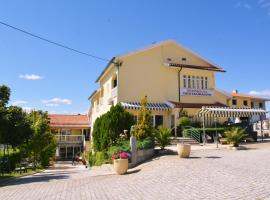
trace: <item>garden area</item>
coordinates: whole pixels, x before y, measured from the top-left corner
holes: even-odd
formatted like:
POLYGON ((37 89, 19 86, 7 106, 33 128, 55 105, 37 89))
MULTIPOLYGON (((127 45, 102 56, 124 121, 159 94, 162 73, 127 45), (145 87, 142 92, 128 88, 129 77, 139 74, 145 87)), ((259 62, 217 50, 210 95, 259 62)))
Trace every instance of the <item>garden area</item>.
POLYGON ((32 111, 28 113, 24 111, 21 107, 15 106, 7 106, 10 98, 10 88, 4 85, 0 86, 0 179, 11 177, 15 177, 27 174, 31 174, 39 171, 46 167, 48 167, 53 160, 55 153, 56 143, 53 134, 50 133, 48 114, 42 111, 32 111))
POLYGON ((157 129, 153 128, 151 118, 151 112, 146 108, 147 102, 147 97, 143 97, 141 101, 141 108, 138 115, 138 123, 139 124, 135 125, 134 117, 128 112, 120 105, 112 106, 108 112, 96 119, 93 129, 93 151, 89 155, 89 162, 90 166, 98 166, 104 164, 112 164, 115 158, 121 158, 122 155, 130 160, 131 154, 130 140, 131 136, 136 137, 136 145, 138 150, 142 150, 153 149, 157 145, 164 149, 165 146, 170 144, 171 130, 167 128, 159 127, 157 129))

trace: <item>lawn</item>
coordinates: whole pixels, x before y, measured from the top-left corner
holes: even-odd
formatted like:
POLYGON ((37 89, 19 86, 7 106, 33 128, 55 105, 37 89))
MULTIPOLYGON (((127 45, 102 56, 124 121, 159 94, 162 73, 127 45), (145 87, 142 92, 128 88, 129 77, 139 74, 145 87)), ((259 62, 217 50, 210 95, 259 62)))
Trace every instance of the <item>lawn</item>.
POLYGON ((29 170, 25 173, 18 173, 14 172, 8 173, 0 174, 0 181, 6 179, 18 177, 29 175, 34 174, 40 172, 41 172, 45 169, 37 169, 35 170, 29 170))

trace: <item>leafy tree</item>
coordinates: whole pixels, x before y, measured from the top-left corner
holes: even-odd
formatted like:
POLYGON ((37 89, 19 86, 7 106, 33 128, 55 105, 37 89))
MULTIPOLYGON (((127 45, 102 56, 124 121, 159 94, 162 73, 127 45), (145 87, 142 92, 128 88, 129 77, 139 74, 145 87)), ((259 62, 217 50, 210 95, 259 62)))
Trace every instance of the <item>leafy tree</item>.
POLYGON ((146 96, 141 99, 141 107, 139 111, 138 118, 138 124, 136 127, 135 131, 135 135, 137 139, 143 139, 147 137, 151 137, 152 135, 153 128, 152 125, 151 114, 150 110, 147 109, 147 96, 146 96))
POLYGON ((7 115, 7 108, 6 106, 9 100, 10 96, 10 88, 4 85, 0 86, 0 143, 4 144, 4 140, 7 126, 6 113, 7 115))
POLYGON ((54 156, 56 148, 56 143, 54 138, 54 134, 50 133, 49 125, 49 121, 48 117, 47 112, 37 111, 32 111, 30 114, 30 119, 32 123, 33 136, 31 139, 29 147, 31 150, 33 157, 35 167, 39 162, 44 167, 48 166, 49 164, 50 159, 54 156))
POLYGON ((159 126, 155 132, 154 137, 155 135, 155 139, 158 145, 161 149, 163 149, 168 145, 170 144, 171 130, 172 129, 161 127, 163 126, 159 126))
POLYGON ((5 85, 1 85, 3 86, 0 86, 0 107, 6 107, 7 103, 9 102, 10 94, 10 88, 5 85))
POLYGON ((232 128, 232 130, 228 131, 225 132, 226 137, 228 142, 234 146, 234 147, 238 147, 240 142, 248 135, 245 132, 246 130, 239 127, 235 128, 232 128))
MULTIPOLYGON (((112 106, 109 111, 101 116, 95 120, 95 122, 92 135, 93 135, 93 146, 95 151, 102 151, 107 149, 111 146, 117 144, 117 143, 120 138, 120 134, 124 132, 124 130, 130 130, 131 126, 134 124, 134 120, 132 115, 124 109, 121 105, 117 104, 116 106, 112 106)), ((130 137, 129 132, 127 136, 128 138, 130 137)))
POLYGON ((4 141, 5 143, 10 145, 14 148, 15 147, 17 147, 30 139, 32 135, 31 125, 26 112, 23 111, 22 108, 15 106, 9 106, 7 109, 7 115, 6 117, 7 121, 6 132, 4 141))

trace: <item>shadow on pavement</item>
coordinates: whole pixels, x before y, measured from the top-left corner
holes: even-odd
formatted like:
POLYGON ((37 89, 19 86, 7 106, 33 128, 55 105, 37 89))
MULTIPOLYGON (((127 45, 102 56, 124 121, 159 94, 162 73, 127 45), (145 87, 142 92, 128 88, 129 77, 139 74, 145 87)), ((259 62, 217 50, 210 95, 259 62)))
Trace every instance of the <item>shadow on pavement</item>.
POLYGON ((130 170, 125 174, 132 174, 137 173, 141 171, 141 169, 137 169, 135 170, 130 170))
POLYGON ((40 173, 42 174, 33 175, 17 178, 6 180, 2 182, 0 182, 0 187, 6 186, 17 185, 27 184, 32 183, 43 182, 47 182, 55 180, 66 179, 70 176, 62 174, 52 174, 40 173))
POLYGON ((213 159, 218 159, 223 157, 217 156, 207 156, 204 158, 213 159))

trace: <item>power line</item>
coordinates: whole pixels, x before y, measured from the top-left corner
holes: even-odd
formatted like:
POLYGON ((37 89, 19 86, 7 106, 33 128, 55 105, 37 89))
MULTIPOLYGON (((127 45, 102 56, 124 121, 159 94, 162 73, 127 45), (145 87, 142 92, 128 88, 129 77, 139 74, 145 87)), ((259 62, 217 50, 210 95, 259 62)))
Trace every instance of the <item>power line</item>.
POLYGON ((87 56, 104 61, 111 61, 108 59, 104 58, 91 54, 78 50, 75 49, 59 43, 57 42, 52 41, 43 37, 37 35, 24 30, 8 24, 1 21, 0 20, 0 24, 1 24, 7 27, 11 28, 15 30, 23 33, 33 37, 49 43, 50 43, 59 47, 61 47, 74 52, 87 56))

